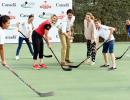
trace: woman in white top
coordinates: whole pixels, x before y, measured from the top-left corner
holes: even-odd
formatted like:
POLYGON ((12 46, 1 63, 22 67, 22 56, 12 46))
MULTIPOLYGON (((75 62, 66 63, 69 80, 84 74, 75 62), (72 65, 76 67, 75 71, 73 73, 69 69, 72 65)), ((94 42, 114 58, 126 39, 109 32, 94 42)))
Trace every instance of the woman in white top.
POLYGON ((94 22, 94 16, 92 15, 93 14, 88 12, 85 17, 84 22, 84 34, 86 39, 87 45, 87 57, 88 59, 84 62, 91 65, 93 65, 95 64, 96 50, 96 28, 94 22))
POLYGON ((1 62, 3 66, 7 66, 7 64, 5 58, 4 44, 5 42, 5 34, 4 29, 7 29, 9 27, 10 23, 10 17, 6 15, 4 15, 0 17, 0 50, 1 62))
POLYGON ((31 54, 33 57, 33 50, 31 44, 31 38, 33 27, 32 23, 34 19, 34 15, 30 14, 32 15, 29 15, 27 22, 18 23, 18 30, 21 32, 19 38, 18 45, 16 53, 16 60, 20 59, 19 58, 19 53, 22 46, 23 41, 25 40, 26 44, 27 44, 31 54))

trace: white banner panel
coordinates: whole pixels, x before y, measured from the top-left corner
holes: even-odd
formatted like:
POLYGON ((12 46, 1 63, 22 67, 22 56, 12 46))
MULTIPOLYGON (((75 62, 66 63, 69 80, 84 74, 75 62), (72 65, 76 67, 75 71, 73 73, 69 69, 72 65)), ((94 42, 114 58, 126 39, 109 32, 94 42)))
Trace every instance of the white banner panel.
MULTIPOLYGON (((28 15, 33 14, 35 15, 35 18, 33 23, 34 25, 34 27, 36 27, 42 22, 47 19, 49 19, 52 14, 56 14, 58 16, 59 20, 63 18, 65 15, 67 10, 71 8, 72 8, 72 0, 0 0, 0 14, 5 14, 9 15, 12 19, 11 20, 11 25, 9 29, 6 33, 6 43, 16 43, 18 42, 17 38, 18 40, 19 33, 16 32, 15 25, 17 21, 22 21, 27 20, 28 15)), ((52 28, 49 33, 49 37, 50 35, 52 38, 52 42, 59 42, 59 39, 57 29, 56 27, 52 27, 52 28)))

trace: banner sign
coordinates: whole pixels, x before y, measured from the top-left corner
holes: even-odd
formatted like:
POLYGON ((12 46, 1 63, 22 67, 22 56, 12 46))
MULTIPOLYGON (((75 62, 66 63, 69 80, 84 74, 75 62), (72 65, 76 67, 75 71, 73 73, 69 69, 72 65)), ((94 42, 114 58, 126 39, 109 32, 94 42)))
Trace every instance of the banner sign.
MULTIPOLYGON (((26 21, 28 17, 30 14, 34 14, 35 18, 33 23, 35 28, 41 23, 45 20, 50 18, 51 15, 55 14, 57 15, 59 20, 60 20, 65 17, 66 13, 66 12, 68 9, 72 9, 72 0, 0 0, 0 14, 4 15, 5 14, 10 16, 11 20, 11 24, 10 28, 6 31, 6 43, 17 43, 18 41, 19 34, 16 29, 16 22, 21 21, 26 21)), ((51 42, 59 42, 59 38, 57 29, 54 25, 49 32, 49 36, 53 37, 52 38, 51 42)))

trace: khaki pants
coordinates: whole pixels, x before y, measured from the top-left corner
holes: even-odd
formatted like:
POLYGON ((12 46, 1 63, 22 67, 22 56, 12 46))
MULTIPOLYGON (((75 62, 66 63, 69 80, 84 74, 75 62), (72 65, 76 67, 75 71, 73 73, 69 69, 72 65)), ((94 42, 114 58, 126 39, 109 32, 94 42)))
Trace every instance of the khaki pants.
POLYGON ((70 41, 65 35, 60 32, 59 31, 59 36, 61 43, 61 62, 65 62, 65 60, 69 60, 70 48, 70 41))

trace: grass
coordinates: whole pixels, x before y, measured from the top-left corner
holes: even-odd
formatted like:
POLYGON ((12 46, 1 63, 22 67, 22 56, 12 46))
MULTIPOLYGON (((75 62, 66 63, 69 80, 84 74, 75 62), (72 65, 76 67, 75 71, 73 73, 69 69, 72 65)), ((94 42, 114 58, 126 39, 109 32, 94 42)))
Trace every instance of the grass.
MULTIPOLYGON (((77 69, 73 69, 73 71, 69 72, 67 72, 63 71, 57 63, 54 57, 52 58, 44 58, 44 61, 48 67, 48 69, 42 69, 37 71, 32 68, 32 63, 33 61, 31 56, 26 45, 23 45, 23 46, 20 53, 20 58, 22 58, 18 61, 15 60, 15 54, 17 45, 15 44, 6 44, 5 46, 6 52, 6 56, 8 64, 28 83, 37 90, 41 92, 55 91, 55 95, 51 97, 44 97, 46 98, 39 97, 31 90, 27 87, 15 76, 5 68, 1 66, 0 67, 0 100, 129 100, 130 88, 130 78, 129 80, 130 72, 130 58, 127 56, 125 56, 121 59, 117 61, 117 69, 114 71, 109 71, 108 72, 106 68, 100 68, 98 67, 104 63, 103 58, 101 53, 101 49, 98 51, 96 60, 96 64, 93 66, 89 66, 84 64, 82 65, 77 69)), ((74 64, 77 64, 83 60, 86 56, 86 45, 83 43, 73 43, 71 49, 71 60, 74 61, 74 64)), ((120 43, 116 43, 115 50, 115 52, 116 56, 120 56, 129 45, 129 43, 128 42, 124 43, 122 42, 118 42, 120 43)), ((59 59, 60 59, 60 44, 55 42, 52 46, 52 48, 59 59)), ((45 48, 45 54, 51 54, 51 53, 48 48, 45 48)), ((129 50, 126 55, 130 54, 129 50)))

